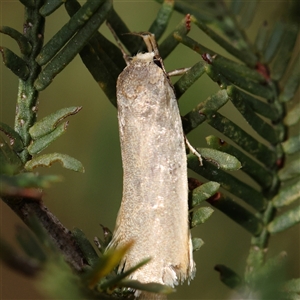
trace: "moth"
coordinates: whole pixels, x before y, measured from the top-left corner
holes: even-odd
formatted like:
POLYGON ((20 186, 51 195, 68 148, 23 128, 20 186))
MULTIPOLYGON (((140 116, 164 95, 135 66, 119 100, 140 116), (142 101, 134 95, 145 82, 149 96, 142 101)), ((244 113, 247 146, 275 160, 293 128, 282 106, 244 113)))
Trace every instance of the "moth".
MULTIPOLYGON (((112 240, 108 248, 116 248, 133 241, 133 246, 126 254, 120 264, 118 271, 123 272, 133 267, 146 258, 151 258, 150 262, 131 274, 130 278, 144 283, 155 282, 173 287, 187 279, 192 279, 195 273, 195 264, 193 260, 191 237, 188 216, 188 196, 187 167, 185 141, 179 110, 173 87, 166 72, 153 34, 146 32, 137 34, 144 39, 148 52, 144 53, 139 53, 127 62, 127 66, 120 74, 117 81, 117 96, 118 116, 123 172, 123 196, 112 240)), ((136 291, 135 296, 143 297, 140 291, 136 291)))

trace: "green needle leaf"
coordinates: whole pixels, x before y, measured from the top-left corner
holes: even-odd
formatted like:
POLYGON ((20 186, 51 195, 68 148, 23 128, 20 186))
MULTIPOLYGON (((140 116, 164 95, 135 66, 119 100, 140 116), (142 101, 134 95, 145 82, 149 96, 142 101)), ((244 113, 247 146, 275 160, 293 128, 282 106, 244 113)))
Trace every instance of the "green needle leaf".
POLYGON ((215 211, 210 207, 202 207, 194 211, 192 211, 191 216, 191 225, 190 223, 191 228, 193 228, 199 225, 204 223, 212 214, 215 211))
MULTIPOLYGON (((255 41, 255 45, 257 50, 261 55, 265 46, 268 33, 268 26, 266 21, 264 21, 257 33, 256 39, 255 41)), ((237 2, 239 2, 238 0, 237 2)))
POLYGON ((290 280, 284 284, 284 290, 286 290, 290 292, 298 293, 299 295, 300 291, 300 278, 298 278, 290 280))
POLYGON ((23 172, 13 176, 3 175, 1 177, 1 182, 2 186, 1 187, 4 185, 9 185, 7 186, 18 188, 18 187, 23 188, 49 188, 51 183, 59 182, 63 179, 60 176, 56 175, 38 175, 34 173, 23 172))
MULTIPOLYGON (((300 102, 298 102, 287 114, 284 119, 284 124, 287 126, 292 126, 297 124, 300 120, 300 102)), ((299 73, 299 77, 300 79, 300 75, 299 73)))
POLYGON ((166 29, 168 23, 173 11, 174 1, 164 1, 162 5, 161 6, 156 18, 150 27, 148 31, 154 34, 157 41, 158 41, 166 29))
MULTIPOLYGON (((254 111, 263 116, 273 121, 276 121, 280 119, 283 114, 283 112, 282 107, 277 105, 273 103, 268 103, 264 102, 253 96, 241 90, 238 90, 241 97, 253 110, 254 111)), ((228 87, 227 90, 230 91, 231 87, 228 87)), ((236 90, 236 87, 232 89, 236 90)))
POLYGON ((17 154, 7 143, 1 135, 0 136, 0 174, 12 174, 20 170, 23 166, 22 162, 17 154))
POLYGON ((300 151, 300 137, 299 132, 298 134, 289 138, 289 139, 282 143, 283 149, 286 154, 290 155, 300 151))
POLYGON ((198 187, 194 189, 190 192, 190 197, 192 197, 192 203, 191 208, 193 208, 209 198, 215 194, 218 190, 220 186, 220 184, 216 182, 210 181, 206 183, 205 183, 198 187))
POLYGON ((224 116, 217 112, 215 112, 208 116, 208 123, 220 132, 229 138, 243 149, 256 158, 267 167, 273 166, 277 162, 277 157, 275 152, 264 144, 259 142, 258 140, 254 138, 244 130, 236 124, 224 116))
POLYGON ((53 78, 65 68, 82 49, 88 41, 98 29, 100 25, 104 22, 106 17, 112 6, 111 1, 106 1, 97 11, 86 23, 72 38, 67 44, 49 63, 43 70, 38 77, 35 83, 35 88, 39 91, 44 89, 52 82, 53 78))
POLYGON ((236 48, 230 43, 217 34, 202 22, 197 20, 194 16, 191 16, 191 20, 202 30, 217 43, 229 53, 244 62, 248 65, 253 66, 255 65, 257 61, 257 57, 250 51, 246 49, 244 49, 240 50, 236 48))
POLYGON ((6 136, 10 139, 10 144, 15 151, 18 152, 22 151, 24 148, 24 146, 21 138, 19 134, 13 129, 8 125, 4 123, 0 122, 0 131, 4 132, 6 136))
POLYGON ((67 107, 69 108, 64 108, 57 111, 45 117, 39 121, 34 124, 29 130, 31 137, 35 140, 44 136, 54 131, 58 124, 60 122, 67 117, 76 114, 80 111, 82 107, 67 107))
POLYGON ((286 30, 284 35, 281 41, 281 46, 278 52, 274 61, 274 65, 273 63, 271 73, 272 75, 272 79, 275 80, 279 81, 281 79, 285 72, 289 64, 290 59, 292 55, 295 44, 298 36, 298 26, 294 25, 288 25, 287 27, 286 25, 286 30))
POLYGON ((244 2, 244 6, 245 6, 240 17, 239 27, 243 30, 247 29, 251 24, 255 15, 258 2, 257 0, 251 0, 253 1, 248 1, 244 2))
POLYGON ((118 285, 121 281, 139 268, 148 263, 151 259, 152 258, 147 258, 132 268, 131 268, 125 272, 121 273, 110 279, 109 279, 102 284, 101 285, 101 289, 104 290, 105 290, 110 287, 118 286, 118 285))
POLYGON ((198 105, 191 111, 182 118, 182 121, 185 134, 187 134, 198 126, 206 120, 208 115, 213 113, 219 109, 226 104, 229 98, 227 94, 226 90, 221 90, 209 97, 198 105))
POLYGON ((40 167, 50 167, 53 163, 57 162, 61 163, 64 168, 72 170, 78 172, 84 172, 84 168, 80 161, 77 160, 65 154, 57 153, 54 153, 50 154, 46 154, 35 157, 31 160, 26 163, 25 165, 25 169, 29 171, 31 171, 35 168, 40 167))
POLYGON ((174 85, 175 92, 177 100, 178 100, 185 91, 199 78, 205 73, 205 69, 204 67, 206 63, 202 60, 197 63, 179 79, 174 85))
POLYGON ((253 68, 251 68, 244 64, 239 63, 222 56, 218 55, 216 55, 212 60, 212 64, 218 68, 222 69, 223 70, 229 70, 239 76, 247 78, 251 80, 265 84, 266 83, 266 79, 258 72, 253 68))
POLYGON ((203 161, 203 166, 200 166, 198 157, 189 153, 187 156, 188 168, 192 170, 198 174, 210 180, 220 183, 222 187, 234 195, 235 195, 253 207, 258 210, 262 210, 266 205, 266 201, 263 196, 261 192, 258 191, 242 181, 228 173, 218 168, 212 164, 205 161, 203 161))
POLYGON ((36 6, 36 1, 34 0, 20 0, 20 2, 24 5, 29 8, 35 8, 36 6))
POLYGON ((242 289, 243 279, 231 269, 223 265, 217 265, 213 268, 220 273, 220 278, 223 283, 230 288, 236 290, 240 290, 242 289))
POLYGON ((217 165, 217 167, 223 170, 233 171, 238 170, 242 167, 241 163, 238 159, 231 155, 214 149, 208 148, 198 148, 197 150, 206 160, 211 162, 216 165, 217 165))
POLYGON ((298 199, 300 198, 300 181, 297 181, 297 182, 287 185, 285 185, 273 199, 272 201, 275 207, 279 208, 285 206, 286 206, 292 203, 298 199))
POLYGON ((11 37, 18 43, 21 53, 25 55, 29 54, 31 51, 32 47, 28 39, 21 33, 13 28, 6 26, 0 26, 0 31, 1 33, 9 35, 11 37))
POLYGON ((276 233, 281 232, 299 223, 300 223, 300 206, 299 206, 290 210, 275 218, 268 226, 268 230, 271 234, 275 234, 276 233))
POLYGON ((276 174, 265 168, 260 164, 232 145, 231 145, 224 140, 219 139, 218 137, 212 136, 208 136, 206 139, 207 143, 210 147, 230 154, 237 158, 241 162, 242 166, 241 170, 247 174, 259 184, 263 187, 267 189, 272 186, 276 186, 278 181, 276 174))
MULTIPOLYGON (((49 41, 42 49, 38 56, 37 56, 36 60, 39 65, 44 65, 50 61, 64 46, 67 42, 75 33, 87 23, 92 16, 102 4, 104 0, 94 0, 90 1, 87 1, 74 15, 49 41)), ((40 9, 43 10, 45 6, 45 10, 49 8, 54 9, 59 2, 60 6, 64 1, 58 0, 48 2, 40 9)), ((48 12, 51 13, 51 11, 48 12)))
POLYGON ((40 8, 39 13, 43 16, 45 17, 51 14, 52 13, 62 5, 66 0, 52 0, 50 1, 46 1, 46 3, 40 8))
POLYGON ((280 179, 281 180, 283 181, 298 177, 299 175, 300 177, 300 158, 298 158, 290 162, 284 166, 284 168, 280 170, 278 174, 280 179))
POLYGON ((4 64, 16 75, 20 78, 20 79, 25 80, 28 78, 30 71, 25 61, 10 50, 4 47, 0 47, 0 51, 2 54, 4 64))
POLYGON ((240 92, 238 89, 232 86, 227 87, 227 92, 230 97, 232 102, 252 128, 260 135, 265 139, 272 144, 276 144, 283 139, 285 134, 284 130, 280 133, 274 129, 275 128, 266 122, 255 113, 245 100, 244 97, 245 94, 240 92))
POLYGON ((279 21, 275 23, 275 24, 267 45, 264 52, 264 59, 263 63, 269 63, 275 55, 279 48, 280 43, 284 34, 285 28, 285 24, 279 21))
POLYGON ((174 38, 176 34, 182 35, 186 35, 189 31, 189 28, 187 28, 187 15, 176 27, 174 31, 169 34, 165 39, 159 46, 159 49, 161 57, 164 59, 174 50, 179 43, 179 41, 175 38, 174 38))
POLYGON ((83 231, 77 228, 74 228, 72 231, 72 235, 76 241, 78 245, 82 251, 84 255, 84 257, 87 261, 90 266, 93 266, 99 259, 99 258, 96 252, 91 244, 83 232, 83 231))
POLYGON ((259 235, 263 229, 263 225, 260 219, 259 219, 252 213, 228 197, 224 196, 225 195, 220 195, 220 197, 207 201, 215 207, 221 211, 238 224, 255 236, 259 235))
MULTIPOLYGON (((83 48, 79 53, 83 62, 95 80, 99 85, 113 105, 116 106, 116 84, 117 78, 121 71, 126 65, 120 50, 116 45, 111 42, 98 32, 96 32, 86 45, 83 48)), ((72 18, 80 9, 81 7, 77 1, 68 1, 65 6, 68 13, 72 18)))
POLYGON ((231 10, 234 15, 238 15, 241 11, 243 7, 244 3, 244 2, 237 0, 233 0, 232 2, 231 0, 230 7, 231 10))
POLYGON ((117 36, 129 52, 134 55, 144 47, 144 44, 140 37, 133 35, 128 35, 128 33, 132 31, 129 29, 125 23, 112 7, 110 12, 107 16, 107 20, 110 25, 111 25, 117 36))
POLYGON ((68 124, 68 122, 63 122, 65 123, 61 124, 54 130, 48 134, 43 136, 44 137, 39 138, 34 141, 27 147, 28 151, 31 155, 34 155, 39 153, 43 150, 47 148, 51 143, 66 132, 68 124))
POLYGON ((129 250, 133 243, 131 242, 117 249, 113 250, 112 249, 107 251, 102 257, 98 259, 98 262, 94 264, 93 269, 86 275, 86 279, 90 288, 93 289, 100 280, 102 278, 111 272, 119 263, 127 251, 129 250))
POLYGON ((284 85, 283 91, 280 95, 279 100, 282 102, 287 102, 291 100, 292 100, 298 89, 300 82, 300 56, 298 53, 298 57, 294 60, 292 70, 287 80, 284 85))
POLYGON ((194 253, 196 251, 197 251, 204 245, 204 241, 200 238, 192 238, 192 244, 194 253))
MULTIPOLYGON (((271 86, 266 86, 264 85, 260 82, 253 80, 250 78, 241 76, 240 74, 231 70, 227 68, 224 68, 220 65, 215 65, 213 61, 212 64, 207 66, 206 71, 207 74, 216 82, 216 78, 212 75, 221 73, 223 76, 233 84, 255 95, 265 98, 269 100, 273 99, 276 95, 271 86)), ((222 83, 226 84, 226 82, 218 77, 218 78, 222 83)))

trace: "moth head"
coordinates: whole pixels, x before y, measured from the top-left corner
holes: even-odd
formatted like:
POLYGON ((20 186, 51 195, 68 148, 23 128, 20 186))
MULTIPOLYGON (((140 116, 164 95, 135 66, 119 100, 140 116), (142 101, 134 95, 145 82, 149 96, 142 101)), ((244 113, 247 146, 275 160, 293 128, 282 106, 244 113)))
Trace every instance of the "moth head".
POLYGON ((154 56, 155 55, 154 52, 148 52, 144 53, 139 53, 131 59, 134 61, 137 60, 142 60, 146 61, 153 62, 154 56))

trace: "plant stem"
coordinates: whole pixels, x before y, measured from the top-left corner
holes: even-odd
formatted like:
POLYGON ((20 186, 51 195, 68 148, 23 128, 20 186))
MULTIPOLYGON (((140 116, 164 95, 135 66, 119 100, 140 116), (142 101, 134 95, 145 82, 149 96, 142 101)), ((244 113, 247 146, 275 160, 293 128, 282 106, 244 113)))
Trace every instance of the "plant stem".
POLYGON ((40 71, 40 66, 36 63, 35 59, 39 52, 43 44, 45 19, 39 14, 39 9, 44 2, 41 0, 36 1, 35 7, 25 7, 25 21, 23 27, 23 31, 24 35, 28 40, 32 46, 31 53, 23 55, 23 58, 26 62, 30 70, 30 73, 26 81, 19 79, 18 95, 17 99, 15 123, 15 131, 21 136, 24 146, 24 150, 19 154, 22 161, 24 163, 30 159, 30 155, 27 150, 27 147, 31 140, 29 129, 32 126, 36 119, 37 107, 38 93, 34 87, 33 84, 37 77, 40 71))

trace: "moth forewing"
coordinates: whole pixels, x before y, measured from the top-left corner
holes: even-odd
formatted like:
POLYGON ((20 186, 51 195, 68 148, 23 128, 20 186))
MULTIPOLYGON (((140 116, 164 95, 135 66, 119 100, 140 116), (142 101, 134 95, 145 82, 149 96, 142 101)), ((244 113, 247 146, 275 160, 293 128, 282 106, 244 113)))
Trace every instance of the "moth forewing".
POLYGON ((154 282, 173 286, 186 279, 192 279, 195 269, 195 264, 192 257, 192 248, 189 228, 188 209, 187 164, 184 137, 180 115, 174 91, 164 70, 154 63, 155 52, 148 52, 134 57, 130 63, 119 76, 117 83, 117 92, 118 114, 123 170, 123 196, 112 241, 109 247, 118 247, 131 241, 135 242, 120 264, 119 271, 125 271, 134 266, 146 258, 151 256, 151 261, 147 264, 133 273, 130 277, 143 283, 154 282))

